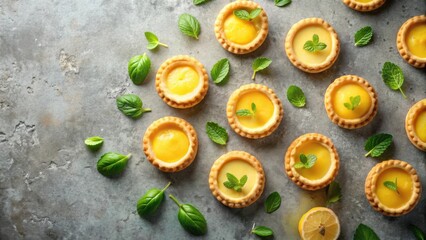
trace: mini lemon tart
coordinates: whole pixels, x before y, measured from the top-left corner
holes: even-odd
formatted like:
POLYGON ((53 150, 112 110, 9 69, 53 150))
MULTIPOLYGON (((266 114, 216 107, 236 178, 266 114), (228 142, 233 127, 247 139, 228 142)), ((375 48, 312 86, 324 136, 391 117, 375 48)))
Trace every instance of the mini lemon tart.
POLYGON ((192 163, 197 153, 198 145, 198 140, 196 132, 192 125, 180 118, 174 117, 164 117, 153 122, 146 131, 142 141, 142 148, 147 158, 151 163, 153 165, 163 172, 175 172, 183 170, 192 163))
POLYGON ((220 12, 215 22, 215 34, 217 39, 224 49, 232 53, 239 54, 245 54, 253 51, 260 47, 267 37, 269 29, 268 26, 268 17, 264 10, 255 18, 250 21, 240 19, 234 15, 234 10, 245 10, 249 12, 257 8, 263 8, 257 3, 250 1, 235 1, 225 6, 220 12))
POLYGON ((218 201, 227 206, 233 208, 243 208, 249 206, 259 198, 263 192, 265 183, 265 176, 263 168, 260 162, 255 157, 248 153, 243 151, 232 151, 223 155, 214 162, 209 175, 209 186, 212 193, 218 201), (246 180, 241 189, 236 190, 225 186, 225 182, 229 181, 228 174, 234 175, 238 180, 243 178, 245 176, 246 180))
POLYGON ((265 137, 273 133, 280 123, 284 114, 281 102, 272 89, 260 84, 247 84, 249 85, 244 85, 232 93, 227 104, 227 116, 229 124, 235 132, 244 137, 255 139, 265 137), (238 112, 247 110, 250 114, 240 115, 238 112))
POLYGON ((421 194, 421 184, 416 171, 411 165, 406 162, 398 160, 388 160, 380 163, 373 167, 366 178, 365 187, 365 193, 368 200, 372 207, 377 211, 388 216, 398 216, 406 214, 414 209, 420 198, 421 194), (392 184, 396 188, 390 188, 388 184, 392 184))
POLYGON ((419 15, 421 16, 416 16, 406 21, 401 27, 397 35, 397 47, 400 54, 403 58, 405 60, 411 65, 418 68, 426 68, 426 15, 419 15))
POLYGON ((343 128, 350 129, 360 128, 368 124, 374 117, 376 115, 378 106, 377 95, 373 87, 363 78, 353 75, 346 75, 336 79, 327 89, 324 98, 324 102, 328 117, 329 117, 332 122, 343 128))
POLYGON ((309 133, 299 137, 291 143, 285 155, 284 164, 284 169, 288 177, 296 184, 300 187, 307 190, 317 190, 325 187, 331 183, 335 178, 339 169, 339 157, 336 148, 330 139, 323 135, 315 133, 309 133), (316 160, 314 164, 309 168, 301 167, 303 168, 299 168, 295 165, 301 163, 301 155, 310 156, 308 155, 315 156, 316 160))
POLYGON ((355 10, 363 12, 372 11, 382 6, 385 2, 385 0, 342 0, 347 6, 355 10))
POLYGON ((184 56, 182 55, 173 57, 165 61, 160 67, 156 75, 156 89, 159 95, 163 100, 166 103, 170 106, 176 108, 189 108, 199 103, 205 96, 208 90, 208 75, 203 65, 197 60, 189 56, 184 56))
POLYGON ((300 21, 293 25, 286 36, 285 43, 285 50, 289 59, 293 65, 303 71, 311 73, 316 73, 324 71, 331 67, 337 59, 340 51, 340 43, 336 32, 333 27, 321 18, 308 18, 300 21), (305 42, 312 40, 314 35, 319 36, 319 42, 323 43, 327 46, 322 50, 311 52, 304 49, 305 42))
POLYGON ((407 135, 412 144, 422 151, 426 151, 426 98, 421 100, 412 106, 408 112, 406 118, 405 123, 405 127, 407 135))

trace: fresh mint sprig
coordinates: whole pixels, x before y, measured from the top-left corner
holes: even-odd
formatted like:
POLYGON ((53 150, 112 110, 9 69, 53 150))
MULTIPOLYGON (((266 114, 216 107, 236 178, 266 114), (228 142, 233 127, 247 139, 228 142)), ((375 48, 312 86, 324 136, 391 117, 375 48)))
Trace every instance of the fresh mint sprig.
POLYGON ((236 115, 239 116, 254 116, 256 112, 257 107, 256 106, 254 102, 252 102, 251 105, 251 110, 247 109, 241 109, 236 111, 236 115))
POLYGON ((232 189, 238 192, 241 192, 248 179, 247 175, 242 176, 240 180, 232 174, 230 173, 226 173, 226 174, 228 181, 223 182, 224 186, 228 188, 228 189, 232 189))
POLYGON ((316 34, 314 34, 312 40, 309 40, 304 44, 303 49, 310 52, 316 52, 322 50, 324 50, 327 46, 325 43, 319 42, 319 36, 316 34))
POLYGON ((356 107, 358 107, 359 106, 361 102, 361 98, 360 95, 356 95, 358 96, 350 96, 350 102, 345 102, 344 105, 348 110, 354 111, 356 107))
POLYGON ((300 160, 301 161, 295 164, 294 163, 294 167, 298 169, 304 168, 308 169, 312 167, 313 167, 317 160, 317 158, 314 154, 310 154, 304 155, 306 154, 300 154, 299 158, 300 160))

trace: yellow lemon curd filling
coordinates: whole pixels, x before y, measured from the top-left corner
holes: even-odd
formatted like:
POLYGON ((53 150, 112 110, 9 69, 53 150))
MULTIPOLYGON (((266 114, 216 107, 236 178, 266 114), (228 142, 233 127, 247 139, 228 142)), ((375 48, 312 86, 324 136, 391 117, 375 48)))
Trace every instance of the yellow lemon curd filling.
POLYGON ((307 26, 299 30, 296 34, 293 41, 293 48, 296 56, 301 62, 309 64, 320 64, 324 62, 330 54, 332 45, 332 41, 330 33, 323 27, 319 25, 310 25, 312 26, 307 26), (308 41, 313 39, 313 34, 317 34, 319 37, 319 42, 325 43, 328 46, 323 50, 315 52, 310 52, 303 49, 304 44, 308 41))
POLYGON ((237 17, 233 14, 231 14, 225 19, 223 27, 226 39, 237 44, 245 44, 249 43, 255 39, 257 35, 260 28, 260 21, 259 17, 257 17, 251 21, 243 20, 237 17))
POLYGON ((190 144, 188 137, 184 131, 176 126, 170 124, 166 124, 161 126, 152 134, 151 139, 151 143, 152 149, 156 157, 162 161, 171 163, 179 160, 187 154, 190 144))
POLYGON ((253 102, 256 106, 256 112, 251 116, 237 116, 238 121, 244 126, 250 128, 256 128, 264 126, 271 118, 274 112, 274 106, 272 102, 267 95, 259 91, 252 91, 245 93, 239 97, 236 106, 236 110, 246 109, 252 111, 251 106, 253 102))
POLYGON ((423 109, 423 113, 422 111, 417 117, 415 121, 414 129, 416 134, 421 141, 426 142, 426 109, 423 109))
POLYGON ((415 25, 409 30, 406 36, 406 42, 408 49, 412 54, 421 58, 426 58, 426 23, 423 22, 415 25))
POLYGON ((374 1, 372 0, 354 0, 357 2, 364 3, 368 3, 374 1))
POLYGON ((257 181, 258 175, 257 171, 252 165, 247 162, 243 160, 236 159, 228 162, 223 165, 219 171, 218 175, 217 182, 219 189, 223 194, 232 198, 240 198, 246 196, 251 192, 257 181), (241 193, 231 189, 226 188, 223 183, 228 180, 226 174, 231 173, 240 180, 244 175, 247 175, 247 181, 243 187, 241 193))
POLYGON ((199 82, 200 81, 198 72, 193 68, 189 66, 180 66, 175 68, 169 72, 166 78, 166 85, 170 92, 174 94, 180 95, 184 95, 190 93, 198 86, 199 82))
POLYGON ((337 89, 334 93, 333 100, 332 102, 334 111, 341 117, 347 119, 354 119, 359 118, 365 115, 369 110, 372 104, 370 95, 363 87, 357 84, 344 84, 337 89), (353 110, 348 109, 344 105, 344 103, 351 103, 350 97, 355 97, 359 95, 361 100, 359 105, 353 110))
POLYGON ((411 175, 404 170, 399 168, 389 168, 382 172, 378 177, 376 184, 376 194, 380 202, 385 206, 391 208, 399 208, 406 204, 410 199, 413 193, 413 182, 411 178, 411 175), (395 179, 397 179, 397 188, 398 192, 395 191, 388 188, 384 185, 384 182, 387 181, 395 182, 395 179))
POLYGON ((330 168, 331 164, 331 155, 329 150, 322 144, 318 142, 308 142, 303 144, 297 148, 295 156, 296 160, 295 163, 299 162, 300 153, 305 155, 312 154, 318 158, 312 168, 304 168, 296 169, 296 171, 304 177, 310 180, 317 180, 323 178, 326 174, 330 168))

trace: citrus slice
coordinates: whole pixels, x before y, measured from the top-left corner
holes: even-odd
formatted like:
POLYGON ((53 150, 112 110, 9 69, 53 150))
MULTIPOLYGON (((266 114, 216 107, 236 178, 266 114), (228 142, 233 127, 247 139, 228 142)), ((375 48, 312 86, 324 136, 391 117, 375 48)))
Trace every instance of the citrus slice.
POLYGON ((323 207, 314 207, 302 216, 299 222, 298 228, 300 236, 303 240, 335 240, 339 237, 340 231, 340 226, 338 218, 333 211, 327 208, 323 207))

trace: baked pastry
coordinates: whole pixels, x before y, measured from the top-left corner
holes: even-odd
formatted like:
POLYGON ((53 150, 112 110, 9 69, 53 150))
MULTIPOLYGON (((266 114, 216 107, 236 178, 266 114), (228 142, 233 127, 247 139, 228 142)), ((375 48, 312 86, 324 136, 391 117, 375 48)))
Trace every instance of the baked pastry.
POLYGON ((333 27, 324 20, 320 18, 307 18, 298 22, 292 26, 287 35, 285 41, 285 51, 291 63, 296 67, 303 71, 311 73, 316 73, 324 71, 331 67, 337 59, 340 51, 340 44, 338 36, 333 27), (327 45, 323 50, 305 50, 304 47, 308 41, 313 41, 315 35, 318 36, 318 42, 327 45))
POLYGON ((382 6, 385 2, 385 0, 342 0, 347 6, 355 10, 363 12, 372 11, 382 6))
POLYGON ((259 198, 263 192, 265 183, 265 176, 263 168, 260 162, 253 156, 247 152, 239 151, 232 151, 223 155, 213 163, 209 176, 209 185, 212 193, 218 201, 227 206, 233 208, 243 208, 249 206, 259 198), (239 180, 246 176, 246 181, 240 189, 235 189, 229 186, 227 187, 225 182, 229 181, 228 174, 232 174, 239 180))
POLYGON ((426 68, 426 15, 414 16, 416 17, 411 18, 404 23, 399 30, 397 36, 397 47, 400 54, 408 63, 415 67, 420 68, 426 68))
POLYGON ((244 137, 255 139, 265 137, 271 134, 279 125, 284 114, 281 102, 272 89, 260 84, 248 84, 240 87, 240 88, 233 92, 228 101, 227 106, 227 116, 229 124, 236 133, 244 137), (245 114, 241 114, 241 112, 245 112, 245 114))
POLYGON ((160 67, 156 75, 156 89, 159 95, 163 100, 166 103, 170 106, 176 108, 189 108, 199 103, 205 96, 208 90, 208 75, 203 65, 197 60, 189 56, 180 55, 171 58, 165 61, 160 67))
POLYGON ((420 198, 421 194, 421 183, 415 169, 411 165, 406 162, 398 160, 390 160, 379 163, 373 167, 366 178, 365 187, 365 193, 367 198, 373 209, 387 216, 398 216, 406 214, 414 209, 420 198))
POLYGON ((142 141, 142 148, 147 158, 155 167, 164 172, 175 172, 183 170, 191 164, 195 158, 198 148, 198 140, 196 132, 192 125, 180 118, 168 116, 170 117, 164 117, 153 122, 146 131, 142 141))
POLYGON ((221 10, 215 22, 215 34, 217 39, 224 49, 232 53, 239 54, 245 54, 253 51, 260 47, 267 37, 269 29, 268 24, 268 18, 266 13, 259 4, 251 1, 241 1, 239 0, 228 4, 221 10), (262 10, 258 16, 251 20, 244 20, 235 16, 234 11, 239 10, 245 10, 249 12, 260 7, 262 10))
POLYGON ((300 187, 307 190, 316 190, 324 188, 332 182, 338 174, 339 166, 339 156, 335 147, 331 140, 326 136, 316 133, 308 133, 299 137, 293 141, 287 150, 284 161, 284 169, 288 177, 296 184, 300 187), (298 167, 302 161, 302 154, 308 158, 310 158, 314 155, 316 160, 312 167, 298 167))
POLYGON ((350 129, 360 128, 368 124, 375 116, 377 112, 378 104, 377 95, 373 87, 364 79, 355 75, 346 75, 336 79, 327 89, 324 98, 325 108, 328 116, 332 122, 343 128, 350 129))
POLYGON ((421 100, 412 106, 408 112, 406 116, 405 125, 406 132, 408 137, 412 144, 422 151, 426 151, 426 98, 421 100))

